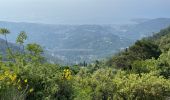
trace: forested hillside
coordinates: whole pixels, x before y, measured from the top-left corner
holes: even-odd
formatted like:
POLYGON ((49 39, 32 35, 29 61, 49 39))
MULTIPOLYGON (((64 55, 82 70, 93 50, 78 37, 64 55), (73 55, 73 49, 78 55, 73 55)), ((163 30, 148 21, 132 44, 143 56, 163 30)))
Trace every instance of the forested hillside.
MULTIPOLYGON (((136 42, 135 44, 126 49, 109 59, 105 61, 97 61, 91 64, 83 66, 73 65, 75 66, 63 66, 46 62, 44 57, 42 56, 43 52, 43 48, 39 45, 35 43, 30 43, 25 46, 23 45, 27 37, 26 33, 21 32, 16 39, 16 43, 21 47, 23 52, 13 52, 12 48, 7 48, 9 52, 8 55, 9 56, 7 61, 0 60, 0 99, 3 100, 168 100, 170 97, 170 27, 160 31, 160 32, 151 37, 145 38, 136 42)), ((0 33, 2 35, 6 35, 8 30, 1 28, 0 33), (2 30, 7 30, 3 33, 2 30)))
POLYGON ((162 30, 158 33, 154 34, 153 36, 144 38, 141 40, 136 41, 133 45, 120 52, 108 60, 107 63, 109 66, 113 66, 118 68, 126 68, 131 67, 133 62, 139 60, 144 60, 153 58, 157 59, 160 55, 161 53, 166 52, 169 50, 170 46, 170 41, 169 43, 170 35, 170 26, 169 28, 162 30))

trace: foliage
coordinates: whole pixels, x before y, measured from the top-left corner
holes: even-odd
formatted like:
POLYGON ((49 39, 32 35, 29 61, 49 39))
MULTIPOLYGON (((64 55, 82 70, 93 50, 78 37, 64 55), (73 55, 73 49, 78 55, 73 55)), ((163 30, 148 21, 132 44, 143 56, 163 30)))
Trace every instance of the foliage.
POLYGON ((81 100, 79 99, 84 98, 88 100, 101 100, 99 99, 106 100, 111 99, 113 96, 114 89, 114 85, 112 81, 114 73, 113 73, 112 69, 100 69, 96 71, 95 70, 94 74, 89 74, 86 72, 84 72, 86 70, 83 70, 78 74, 75 78, 75 87, 74 85, 75 89, 75 93, 76 91, 75 96, 74 94, 76 100, 81 100), (82 72, 82 71, 83 71, 83 75, 82 72))
POLYGON ((23 44, 24 42, 27 38, 27 36, 25 32, 24 31, 20 32, 20 33, 17 38, 16 41, 16 43, 23 44))
MULTIPOLYGON (((97 61, 87 66, 81 67, 77 65, 73 66, 61 66, 56 64, 52 64, 44 60, 43 53, 43 48, 39 45, 35 43, 24 45, 27 36, 25 32, 21 32, 18 37, 16 41, 19 45, 23 47, 23 51, 14 52, 9 48, 11 56, 7 60, 3 60, 4 55, 0 61, 0 99, 11 100, 83 100, 147 100, 166 100, 170 95, 170 61, 169 38, 170 38, 168 34, 165 34, 159 38, 153 37, 156 39, 150 40, 144 39, 136 42, 135 44, 106 62, 97 61), (153 40, 157 40, 154 44, 153 40), (115 68, 124 68, 122 69, 117 69, 115 68)), ((6 34, 8 32, 2 29, 1 29, 0 33, 6 34)), ((6 45, 8 45, 8 41, 6 39, 6 45)))
POLYGON ((157 66, 160 70, 160 75, 162 75, 166 78, 169 78, 170 80, 170 49, 167 53, 163 53, 157 61, 157 66))
POLYGON ((115 56, 107 62, 107 64, 118 68, 131 69, 132 63, 137 60, 142 60, 151 59, 152 57, 157 58, 158 58, 161 53, 160 49, 159 49, 158 45, 157 45, 150 41, 144 39, 139 41, 138 41, 132 46, 127 49, 116 56, 115 56))
POLYGON ((8 100, 24 100, 26 98, 26 94, 30 93, 34 90, 31 90, 34 88, 32 88, 27 84, 28 80, 26 79, 24 79, 24 80, 20 78, 12 71, 5 69, 4 70, 1 66, 0 81, 0 99, 3 100, 3 99, 8 100))
POLYGON ((10 33, 10 31, 9 30, 5 28, 1 28, 0 30, 0 34, 5 35, 10 33))
POLYGON ((144 73, 140 75, 136 74, 127 74, 123 72, 119 72, 115 77, 113 82, 115 83, 116 89, 116 93, 114 97, 115 99, 130 100, 159 100, 166 99, 169 95, 170 97, 170 80, 167 80, 165 79, 161 76, 156 76, 154 72, 149 73, 145 74, 144 73))

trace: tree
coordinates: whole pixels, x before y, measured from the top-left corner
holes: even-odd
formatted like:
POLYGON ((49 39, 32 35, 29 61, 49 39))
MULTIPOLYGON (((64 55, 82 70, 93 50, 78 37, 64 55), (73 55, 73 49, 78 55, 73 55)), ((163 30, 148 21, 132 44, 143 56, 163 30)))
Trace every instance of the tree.
POLYGON ((23 31, 21 31, 18 36, 16 40, 16 44, 17 43, 23 47, 23 50, 22 50, 24 53, 24 42, 27 38, 27 36, 25 32, 23 31))
POLYGON ((138 41, 134 44, 136 45, 134 45, 129 48, 129 52, 135 56, 137 57, 135 58, 142 59, 143 60, 153 58, 151 57, 158 58, 161 53, 160 48, 159 50, 159 46, 148 40, 143 39, 143 40, 138 41))
POLYGON ((27 44, 26 49, 26 51, 27 49, 29 54, 26 55, 28 55, 28 59, 33 62, 41 62, 45 59, 44 58, 41 54, 43 53, 43 48, 39 45, 35 43, 31 44, 27 44))
POLYGON ((167 52, 163 53, 157 61, 157 67, 158 67, 160 71, 160 75, 164 76, 165 78, 170 79, 170 50, 167 52))
POLYGON ((2 36, 3 34, 5 39, 8 52, 9 53, 11 58, 15 61, 14 56, 9 46, 7 38, 7 34, 10 34, 10 31, 8 29, 4 28, 0 28, 0 33, 2 36))
POLYGON ((161 53, 161 49, 160 51, 159 46, 148 40, 142 39, 144 40, 137 41, 133 46, 129 47, 129 49, 122 52, 115 56, 109 60, 108 60, 107 64, 113 66, 117 68, 130 69, 132 69, 132 65, 134 61, 138 60, 142 60, 151 59, 152 57, 157 59, 160 55, 161 53))

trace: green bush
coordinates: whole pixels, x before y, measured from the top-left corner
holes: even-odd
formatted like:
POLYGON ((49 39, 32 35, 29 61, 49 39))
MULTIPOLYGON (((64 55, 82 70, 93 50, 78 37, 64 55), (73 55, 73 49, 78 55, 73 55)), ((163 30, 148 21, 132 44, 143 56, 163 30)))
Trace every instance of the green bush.
POLYGON ((114 99, 119 100, 153 100, 164 100, 168 97, 170 96, 170 80, 167 80, 165 79, 161 76, 156 76, 154 72, 152 74, 152 72, 144 74, 141 74, 141 76, 137 75, 139 74, 127 74, 124 72, 120 72, 115 76, 114 81, 113 81, 116 87, 116 91, 114 97, 114 99))

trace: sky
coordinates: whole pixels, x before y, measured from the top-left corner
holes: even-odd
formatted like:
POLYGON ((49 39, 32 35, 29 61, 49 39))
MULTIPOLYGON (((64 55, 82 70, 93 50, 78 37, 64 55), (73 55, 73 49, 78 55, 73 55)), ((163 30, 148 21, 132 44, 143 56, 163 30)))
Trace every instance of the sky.
POLYGON ((0 0, 0 21, 4 21, 23 22, 46 23, 49 24, 116 24, 129 23, 130 18, 131 19, 138 18, 147 18, 151 19, 156 18, 170 18, 170 0, 0 0))

